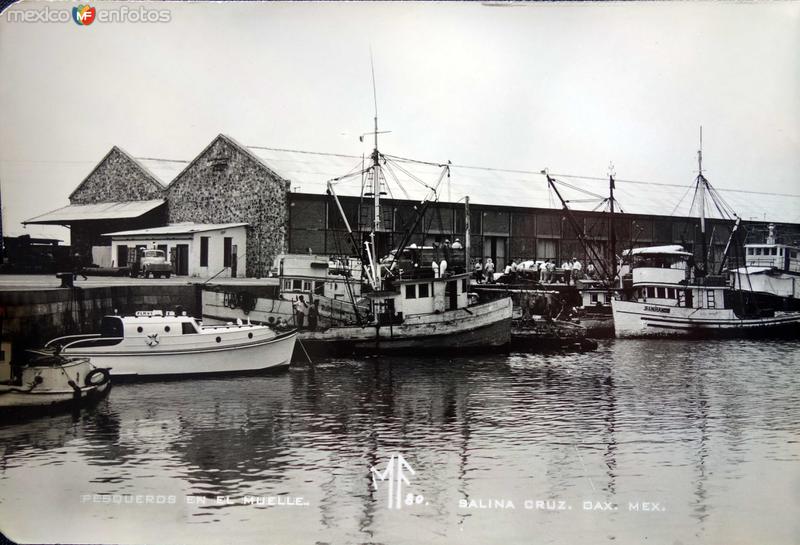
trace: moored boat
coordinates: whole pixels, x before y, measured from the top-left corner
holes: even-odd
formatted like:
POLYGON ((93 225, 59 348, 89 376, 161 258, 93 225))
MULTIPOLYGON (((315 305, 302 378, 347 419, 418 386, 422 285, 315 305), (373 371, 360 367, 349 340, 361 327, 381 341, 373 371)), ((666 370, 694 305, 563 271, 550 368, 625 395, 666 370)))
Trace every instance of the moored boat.
POLYGON ((212 326, 206 325, 189 316, 159 311, 138 311, 135 316, 107 316, 102 319, 101 333, 60 337, 46 343, 49 348, 59 346, 62 354, 73 357, 90 357, 95 365, 112 368, 115 378, 128 379, 155 377, 184 377, 201 375, 255 372, 289 365, 296 338, 295 330, 279 333, 267 326, 241 323, 212 326))
POLYGON ((19 367, 16 379, 0 383, 0 414, 29 415, 79 408, 98 401, 108 394, 111 387, 109 372, 92 364, 88 358, 68 358, 55 354, 36 353, 36 357, 26 365, 19 367))
POLYGON ((662 337, 769 336, 800 335, 800 313, 783 312, 759 307, 753 294, 745 290, 729 288, 722 276, 695 276, 689 264, 692 254, 676 245, 632 249, 632 292, 626 300, 611 299, 616 337, 662 337))
POLYGON ((778 242, 774 225, 770 223, 768 234, 765 241, 761 243, 749 243, 744 245, 744 266, 729 269, 728 274, 731 285, 738 286, 742 289, 748 289, 759 296, 763 304, 770 304, 784 310, 800 310, 800 247, 778 242))

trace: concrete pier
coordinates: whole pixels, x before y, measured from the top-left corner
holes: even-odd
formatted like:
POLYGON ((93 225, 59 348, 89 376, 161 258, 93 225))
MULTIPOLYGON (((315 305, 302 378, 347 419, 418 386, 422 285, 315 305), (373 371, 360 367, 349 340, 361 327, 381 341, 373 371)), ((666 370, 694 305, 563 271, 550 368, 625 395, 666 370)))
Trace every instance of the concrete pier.
POLYGON ((200 285, 184 283, 179 284, 145 284, 127 285, 121 284, 91 287, 30 289, 12 289, 0 290, 0 318, 2 322, 2 338, 13 342, 13 357, 19 356, 25 348, 39 347, 52 338, 64 335, 98 332, 103 316, 117 312, 129 315, 138 310, 151 310, 155 309, 174 310, 179 306, 192 316, 201 316, 200 285))

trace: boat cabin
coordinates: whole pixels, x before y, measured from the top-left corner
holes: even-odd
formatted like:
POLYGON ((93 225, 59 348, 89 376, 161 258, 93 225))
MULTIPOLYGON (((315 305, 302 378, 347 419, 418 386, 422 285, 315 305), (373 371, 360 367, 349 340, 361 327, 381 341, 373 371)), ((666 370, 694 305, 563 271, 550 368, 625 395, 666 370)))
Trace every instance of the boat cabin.
POLYGON ((394 280, 389 290, 371 292, 366 295, 371 303, 373 314, 380 324, 392 323, 397 324, 402 323, 406 317, 421 314, 439 313, 469 307, 469 285, 470 274, 463 273, 439 278, 403 278, 394 280))
POLYGON ((361 292, 361 264, 357 259, 353 258, 331 260, 326 256, 322 256, 311 254, 286 254, 278 257, 277 262, 279 266, 280 289, 283 299, 294 300, 298 295, 303 294, 309 297, 320 296, 333 300, 350 301, 351 295, 358 298, 361 292))
POLYGON ((606 313, 611 313, 611 301, 614 297, 614 290, 610 289, 600 281, 582 280, 580 289, 581 297, 581 305, 584 310, 606 313))
POLYGON ((745 244, 745 262, 747 267, 763 267, 789 273, 800 273, 800 248, 781 243, 777 243, 774 230, 776 226, 769 224, 769 233, 765 243, 755 244, 745 244))
POLYGON ((694 256, 678 245, 638 248, 625 252, 629 257, 632 276, 632 300, 666 307, 709 308, 730 308, 733 303, 724 277, 716 276, 693 277, 689 260, 694 256))

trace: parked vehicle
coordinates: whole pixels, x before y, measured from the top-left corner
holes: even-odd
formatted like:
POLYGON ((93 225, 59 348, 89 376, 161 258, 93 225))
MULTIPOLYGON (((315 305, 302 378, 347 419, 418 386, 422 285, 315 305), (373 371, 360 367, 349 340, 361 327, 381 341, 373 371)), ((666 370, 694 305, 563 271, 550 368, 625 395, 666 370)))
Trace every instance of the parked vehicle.
POLYGON ((159 278, 163 276, 169 278, 173 272, 173 266, 168 260, 163 250, 153 249, 139 248, 136 253, 132 255, 132 259, 128 265, 131 277, 141 276, 147 278, 151 276, 154 278, 159 278))

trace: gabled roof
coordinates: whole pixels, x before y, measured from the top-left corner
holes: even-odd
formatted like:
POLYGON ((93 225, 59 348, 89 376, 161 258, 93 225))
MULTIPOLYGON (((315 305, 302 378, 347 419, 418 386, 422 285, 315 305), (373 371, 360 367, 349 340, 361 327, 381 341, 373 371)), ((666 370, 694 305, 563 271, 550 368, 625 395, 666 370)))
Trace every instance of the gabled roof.
POLYGON ((97 170, 115 151, 128 160, 144 174, 146 178, 160 191, 164 189, 164 185, 159 177, 149 170, 138 160, 121 148, 115 145, 109 151, 95 166, 92 170, 70 194, 68 198, 72 199, 73 197, 93 175, 97 170))
POLYGON ((204 157, 209 150, 217 141, 221 140, 244 153, 247 156, 257 165, 265 170, 273 177, 280 179, 282 177, 277 173, 257 155, 252 152, 252 151, 229 136, 220 133, 198 154, 179 171, 172 179, 169 184, 170 185, 179 178, 202 158, 204 157))
POLYGON ((72 204, 46 213, 22 222, 24 224, 48 224, 57 225, 70 224, 77 221, 96 220, 107 220, 136 218, 164 204, 165 199, 154 199, 156 200, 121 202, 112 202, 89 204, 72 204))
POLYGON ((109 233, 104 233, 103 236, 128 236, 151 235, 177 235, 220 230, 231 228, 247 226, 247 223, 204 224, 192 223, 174 223, 165 226, 135 230, 122 231, 109 233))

